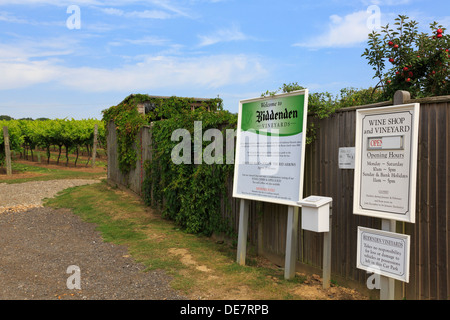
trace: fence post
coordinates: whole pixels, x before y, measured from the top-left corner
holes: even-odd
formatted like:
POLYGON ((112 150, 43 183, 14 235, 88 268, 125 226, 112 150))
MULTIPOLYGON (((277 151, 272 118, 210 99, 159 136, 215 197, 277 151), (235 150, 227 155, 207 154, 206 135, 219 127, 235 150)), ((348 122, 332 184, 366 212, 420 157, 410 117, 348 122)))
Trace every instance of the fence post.
POLYGON ((98 130, 98 126, 99 125, 95 124, 94 131, 93 149, 92 154, 92 166, 94 169, 96 160, 97 146, 97 140, 98 130))
POLYGON ((298 229, 298 222, 299 210, 297 206, 288 206, 288 215, 286 240, 286 244, 285 265, 284 278, 288 280, 294 278, 295 274, 295 269, 297 254, 296 256, 297 251, 298 229))
POLYGON ((237 257, 237 263, 241 265, 245 265, 246 257, 246 253, 247 239, 248 231, 249 209, 249 204, 250 200, 240 199, 240 203, 239 226, 238 240, 237 257))
MULTIPOLYGON (((385 276, 380 276, 380 300, 395 300, 395 279, 390 278, 385 276)), ((410 93, 407 91, 403 91, 399 90, 394 93, 393 104, 396 105, 400 105, 405 103, 405 101, 410 99, 410 93)), ((382 230, 392 232, 396 232, 396 220, 382 219, 382 230)))
POLYGON ((4 139, 5 151, 5 160, 7 175, 12 175, 11 157, 10 144, 9 140, 8 127, 4 125, 3 130, 4 139))
POLYGON ((332 250, 331 252, 332 242, 332 202, 330 203, 329 214, 329 230, 328 232, 324 232, 323 243, 323 288, 327 290, 330 286, 331 278, 331 258, 332 250))

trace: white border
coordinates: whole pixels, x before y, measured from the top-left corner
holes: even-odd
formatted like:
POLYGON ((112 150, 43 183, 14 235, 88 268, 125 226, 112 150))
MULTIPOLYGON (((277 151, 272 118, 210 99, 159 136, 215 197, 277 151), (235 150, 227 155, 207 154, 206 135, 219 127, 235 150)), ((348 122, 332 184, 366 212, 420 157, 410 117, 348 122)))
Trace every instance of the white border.
POLYGON ((233 197, 251 200, 268 202, 293 206, 298 206, 298 202, 303 198, 303 191, 304 169, 305 156, 306 134, 307 123, 308 105, 308 89, 305 89, 279 94, 272 96, 240 100, 239 105, 239 109, 237 129, 235 164, 233 187, 233 197), (300 184, 299 191, 299 195, 297 200, 292 201, 267 197, 263 197, 239 194, 236 192, 237 188, 239 174, 238 169, 239 169, 240 149, 242 110, 242 106, 244 103, 268 101, 273 99, 289 97, 290 96, 296 96, 298 95, 304 95, 303 123, 302 136, 300 175, 299 180, 300 184))
POLYGON ((354 182, 353 205, 353 213, 355 214, 382 218, 385 219, 415 223, 416 197, 417 158, 418 148, 418 136, 419 124, 420 104, 415 103, 411 104, 376 108, 362 109, 356 110, 356 125, 355 148, 355 163, 354 182), (360 198, 361 188, 360 184, 361 166, 362 126, 362 120, 363 116, 370 115, 385 114, 397 112, 404 112, 409 110, 413 115, 411 133, 410 167, 409 184, 409 211, 404 215, 392 212, 385 212, 372 210, 362 209, 360 205, 360 198))
POLYGON ((358 227, 357 250, 357 268, 399 280, 405 282, 409 282, 410 266, 410 236, 408 235, 368 228, 362 227, 358 227), (404 272, 403 276, 385 271, 380 270, 378 267, 373 267, 362 264, 360 260, 361 258, 361 237, 363 233, 369 233, 378 235, 390 238, 394 238, 398 240, 404 241, 405 245, 404 252, 404 272))

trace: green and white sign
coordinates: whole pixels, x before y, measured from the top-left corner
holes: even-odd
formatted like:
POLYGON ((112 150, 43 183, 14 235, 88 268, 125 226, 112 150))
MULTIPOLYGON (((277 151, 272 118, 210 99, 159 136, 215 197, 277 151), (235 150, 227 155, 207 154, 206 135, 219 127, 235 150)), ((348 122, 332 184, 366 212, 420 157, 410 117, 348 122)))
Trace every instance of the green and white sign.
POLYGON ((239 198, 271 202, 280 204, 295 205, 302 198, 304 158, 308 96, 308 89, 267 97, 240 101, 237 134, 237 142, 233 196, 239 198))

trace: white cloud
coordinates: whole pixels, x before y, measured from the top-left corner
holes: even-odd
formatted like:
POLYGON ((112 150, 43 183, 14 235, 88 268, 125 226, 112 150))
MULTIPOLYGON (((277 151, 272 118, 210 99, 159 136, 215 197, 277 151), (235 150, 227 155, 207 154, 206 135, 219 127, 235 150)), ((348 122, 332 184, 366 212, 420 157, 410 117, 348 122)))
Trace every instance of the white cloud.
POLYGON ((28 21, 24 19, 18 18, 12 15, 11 13, 3 11, 0 11, 0 21, 2 21, 12 23, 19 23, 23 24, 28 23, 28 21))
POLYGON ((262 77, 266 72, 258 58, 242 55, 214 55, 209 56, 190 58, 184 58, 165 56, 148 57, 142 62, 113 69, 88 68, 88 67, 73 69, 64 68, 60 82, 66 86, 84 91, 101 92, 124 90, 130 91, 172 87, 199 88, 215 88, 232 84, 243 84, 262 77))
MULTIPOLYGON (((141 58, 140 62, 124 65, 114 68, 78 67, 70 67, 64 66, 61 57, 47 56, 53 52, 43 52, 39 53, 37 49, 31 53, 19 47, 0 47, 0 75, 0 90, 17 89, 37 84, 53 83, 84 92, 105 92, 128 91, 168 88, 194 88, 199 89, 216 88, 227 85, 247 83, 265 76, 266 71, 259 57, 244 55, 215 55, 195 57, 159 56, 149 56, 141 58)), ((65 53, 54 51, 55 55, 65 53)))
POLYGON ((58 77, 58 68, 54 66, 48 61, 33 61, 25 63, 23 62, 8 63, 0 62, 0 74, 2 75, 0 78, 0 90, 4 90, 21 88, 40 83, 46 83, 53 80, 58 77))
POLYGON ((67 6, 75 4, 80 6, 85 5, 101 5, 103 1, 89 0, 79 0, 75 1, 69 0, 0 0, 0 6, 3 5, 48 5, 63 6, 67 6))
POLYGON ((371 17, 371 13, 363 10, 343 16, 335 15, 330 16, 330 22, 326 32, 317 36, 313 37, 305 42, 300 42, 293 45, 296 46, 311 48, 338 47, 349 47, 360 44, 368 39, 368 34, 372 31, 368 26, 368 21, 371 17))
POLYGON ((161 46, 168 45, 169 41, 168 39, 152 36, 147 36, 140 39, 126 39, 117 41, 113 41, 109 42, 109 45, 114 46, 120 46, 128 44, 137 45, 142 45, 161 46))
POLYGON ((105 13, 111 15, 119 16, 129 18, 133 18, 154 19, 168 19, 172 17, 173 16, 169 13, 164 11, 158 10, 150 10, 136 11, 126 12, 120 9, 114 8, 103 8, 105 9, 100 9, 105 13))
POLYGON ((142 11, 136 11, 130 12, 125 14, 126 17, 133 18, 155 19, 168 19, 172 17, 172 15, 166 12, 159 10, 146 10, 142 11))
POLYGON ((25 62, 38 59, 43 60, 60 56, 70 55, 70 54, 74 53, 78 43, 76 39, 60 36, 62 37, 56 37, 45 39, 34 40, 27 37, 20 37, 15 43, 9 44, 0 44, 0 63, 17 62, 25 62))
POLYGON ((200 46, 206 46, 215 44, 220 42, 239 41, 245 40, 249 38, 245 34, 241 32, 239 27, 237 24, 233 24, 230 28, 226 28, 220 29, 208 35, 198 35, 201 41, 200 46))

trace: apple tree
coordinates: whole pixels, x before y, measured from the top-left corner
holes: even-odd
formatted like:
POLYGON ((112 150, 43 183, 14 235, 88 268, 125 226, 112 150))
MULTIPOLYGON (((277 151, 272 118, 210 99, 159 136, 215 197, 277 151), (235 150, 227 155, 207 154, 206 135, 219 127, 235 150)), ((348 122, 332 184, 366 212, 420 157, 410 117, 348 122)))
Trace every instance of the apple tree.
POLYGON ((412 97, 417 98, 431 96, 446 95, 450 94, 450 55, 449 51, 450 45, 450 35, 446 34, 446 28, 436 22, 430 23, 430 33, 418 32, 418 23, 403 15, 399 15, 395 20, 394 29, 387 25, 381 28, 381 33, 374 31, 369 34, 368 46, 363 53, 375 72, 374 79, 379 80, 375 88, 382 88, 384 95, 384 99, 391 100, 396 90, 405 90, 410 92, 412 97))

